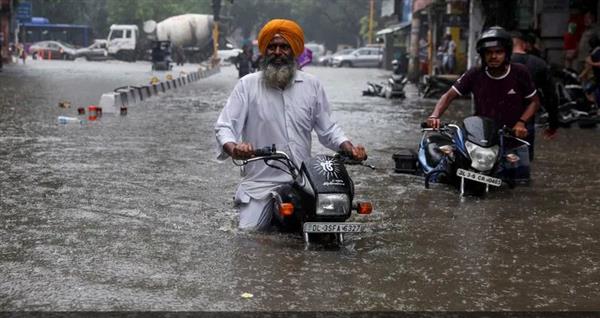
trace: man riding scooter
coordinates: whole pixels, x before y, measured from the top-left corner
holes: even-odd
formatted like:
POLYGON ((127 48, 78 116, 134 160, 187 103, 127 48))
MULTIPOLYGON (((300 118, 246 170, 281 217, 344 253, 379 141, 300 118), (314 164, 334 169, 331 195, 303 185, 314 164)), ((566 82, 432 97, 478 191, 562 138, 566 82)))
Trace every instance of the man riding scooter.
MULTIPOLYGON (((473 94, 475 106, 475 115, 491 118, 499 129, 505 126, 511 128, 514 135, 519 138, 526 138, 533 135, 534 124, 533 120, 540 103, 536 90, 528 71, 524 65, 509 63, 512 51, 512 39, 510 34, 501 27, 491 27, 483 32, 475 47, 481 58, 482 65, 474 67, 465 72, 449 90, 441 97, 427 121, 429 128, 440 128, 440 117, 449 106, 451 102, 459 96, 473 94)), ((520 146, 509 151, 521 158, 516 173, 516 181, 529 181, 530 177, 529 160, 529 151, 527 146, 520 146)), ((509 143, 506 148, 512 148, 509 143)))

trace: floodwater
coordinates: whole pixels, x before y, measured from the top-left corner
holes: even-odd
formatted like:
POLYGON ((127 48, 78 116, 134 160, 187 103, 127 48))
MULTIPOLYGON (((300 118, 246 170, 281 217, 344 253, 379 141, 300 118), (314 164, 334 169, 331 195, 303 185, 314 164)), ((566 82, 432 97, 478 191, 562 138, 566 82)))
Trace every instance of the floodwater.
MULTIPOLYGON (((557 139, 549 142, 538 137, 532 184, 511 189, 502 188, 482 198, 460 198, 457 190, 440 184, 425 190, 422 177, 394 173, 392 155, 402 147, 416 148, 420 135, 418 124, 427 116, 436 101, 419 99, 410 87, 407 100, 392 101, 360 95, 367 80, 382 81, 387 73, 381 70, 308 67, 307 71, 317 75, 325 85, 335 117, 353 141, 366 146, 375 171, 361 167, 348 167, 356 186, 357 198, 372 200, 375 211, 369 216, 354 216, 351 221, 368 223, 367 233, 348 235, 342 248, 311 247, 306 249, 299 235, 247 233, 236 230, 237 215, 231 204, 239 173, 230 161, 216 161, 213 124, 237 79, 235 68, 224 66, 219 74, 130 107, 127 116, 103 116, 100 120, 79 124, 59 125, 57 115, 77 116, 76 107, 97 103, 102 94, 122 85, 147 83, 154 74, 164 79, 165 73, 152 74, 148 63, 94 62, 28 61, 27 65, 10 65, 0 75, 0 284, 0 311, 27 310, 104 310, 327 311, 513 310, 517 311, 600 310, 600 160, 599 129, 562 128, 557 139), (73 106, 67 110, 57 107, 60 100, 70 100, 73 106)), ((465 101, 452 106, 448 118, 460 118, 470 112, 465 101)), ((317 143, 312 152, 328 152, 317 143)))

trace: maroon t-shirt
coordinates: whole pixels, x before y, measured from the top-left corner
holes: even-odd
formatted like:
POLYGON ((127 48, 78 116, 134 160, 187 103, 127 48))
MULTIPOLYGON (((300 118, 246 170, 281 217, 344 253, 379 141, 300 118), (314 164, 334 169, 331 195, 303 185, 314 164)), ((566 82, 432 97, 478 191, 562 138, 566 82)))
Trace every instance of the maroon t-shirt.
POLYGON ((536 94, 536 90, 529 73, 525 66, 520 64, 510 64, 507 73, 499 77, 493 77, 482 67, 476 67, 470 69, 460 77, 452 87, 459 95, 463 96, 472 93, 474 97, 475 109, 475 115, 489 117, 495 121, 499 128, 505 125, 512 129, 526 109, 532 97, 536 94))

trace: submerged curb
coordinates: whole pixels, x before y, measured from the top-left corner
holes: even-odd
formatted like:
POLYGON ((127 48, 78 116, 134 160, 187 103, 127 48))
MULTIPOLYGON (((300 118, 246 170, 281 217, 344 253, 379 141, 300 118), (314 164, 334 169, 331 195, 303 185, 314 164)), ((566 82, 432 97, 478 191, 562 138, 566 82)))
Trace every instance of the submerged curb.
POLYGON ((152 97, 186 85, 220 72, 220 67, 217 65, 213 67, 209 66, 201 66, 197 71, 185 74, 179 77, 151 84, 138 86, 130 85, 117 88, 112 92, 102 94, 98 106, 102 108, 103 113, 118 113, 127 108, 152 97))

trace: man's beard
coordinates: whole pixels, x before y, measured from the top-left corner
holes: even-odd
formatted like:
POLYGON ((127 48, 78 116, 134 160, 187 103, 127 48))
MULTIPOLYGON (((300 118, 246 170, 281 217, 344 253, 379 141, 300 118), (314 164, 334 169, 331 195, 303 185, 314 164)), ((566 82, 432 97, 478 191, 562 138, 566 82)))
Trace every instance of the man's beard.
POLYGON ((293 56, 282 57, 266 56, 261 64, 261 68, 263 72, 263 78, 269 86, 276 88, 284 88, 288 86, 294 78, 297 67, 296 61, 293 56))

